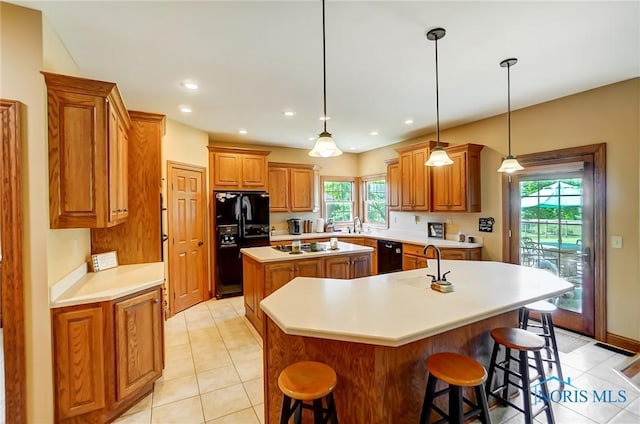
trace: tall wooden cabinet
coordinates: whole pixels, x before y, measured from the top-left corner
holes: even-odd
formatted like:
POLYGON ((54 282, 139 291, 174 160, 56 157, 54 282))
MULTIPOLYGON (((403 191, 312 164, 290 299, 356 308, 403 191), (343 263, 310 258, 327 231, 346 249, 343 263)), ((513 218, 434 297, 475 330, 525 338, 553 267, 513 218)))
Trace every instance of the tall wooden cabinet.
POLYGON ((98 81, 43 72, 47 90, 48 114, 50 228, 105 228, 124 222, 128 216, 127 169, 127 155, 128 133, 132 123, 115 83, 98 81))
POLYGON ((270 202, 270 212, 310 212, 317 210, 316 199, 316 175, 318 171, 316 165, 278 163, 270 162, 268 167, 270 202))
POLYGON ((152 390, 154 381, 161 376, 163 367, 163 321, 161 311, 161 287, 155 287, 112 301, 57 308, 52 310, 53 349, 55 398, 55 420, 60 423, 109 422, 119 415, 152 390))
POLYGON ((429 168, 424 165, 429 157, 431 149, 436 142, 427 142, 398 149, 399 154, 400 196, 400 209, 404 211, 430 211, 430 193, 431 185, 429 168))
POLYGON ((128 218, 126 223, 110 228, 91 230, 91 252, 95 254, 114 250, 118 252, 118 260, 120 264, 130 264, 162 261, 161 196, 161 145, 165 130, 165 115, 134 111, 129 111, 132 122, 128 146, 128 218))
POLYGON ((431 169, 432 189, 432 195, 431 210, 435 212, 481 212, 481 184, 480 153, 484 145, 466 144, 446 148, 447 153, 453 161, 453 165, 434 168, 431 169))
POLYGON ((209 165, 211 184, 212 190, 244 190, 267 191, 268 187, 267 158, 269 151, 252 150, 235 148, 217 147, 210 146, 209 165))

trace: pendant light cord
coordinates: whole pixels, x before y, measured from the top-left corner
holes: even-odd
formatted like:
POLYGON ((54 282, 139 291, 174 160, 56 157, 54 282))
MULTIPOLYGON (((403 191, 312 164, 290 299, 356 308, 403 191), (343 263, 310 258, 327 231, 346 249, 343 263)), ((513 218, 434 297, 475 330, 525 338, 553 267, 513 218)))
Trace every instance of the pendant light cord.
POLYGON ((325 37, 325 0, 322 0, 322 28, 323 50, 323 102, 324 106, 323 115, 323 132, 327 133, 326 132, 327 111, 326 90, 326 53, 325 42, 326 44, 325 37))
POLYGON ((436 112, 437 120, 436 124, 437 128, 437 146, 440 146, 439 125, 439 94, 438 71, 438 38, 436 35, 435 42, 435 49, 436 79, 436 112))
POLYGON ((508 79, 508 155, 510 158, 511 154, 511 115, 510 108, 511 110, 510 103, 510 64, 507 65, 508 79))

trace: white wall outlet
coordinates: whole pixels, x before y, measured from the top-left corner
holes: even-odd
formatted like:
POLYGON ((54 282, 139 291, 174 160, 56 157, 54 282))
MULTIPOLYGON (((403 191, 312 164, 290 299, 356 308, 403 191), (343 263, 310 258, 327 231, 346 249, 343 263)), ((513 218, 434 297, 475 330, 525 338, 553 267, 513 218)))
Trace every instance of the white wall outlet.
POLYGON ((611 237, 611 244, 612 248, 617 249, 621 249, 623 246, 623 241, 622 236, 616 235, 615 235, 611 237))
POLYGON ((418 215, 414 215, 414 221, 417 225, 420 221, 420 216, 418 215))

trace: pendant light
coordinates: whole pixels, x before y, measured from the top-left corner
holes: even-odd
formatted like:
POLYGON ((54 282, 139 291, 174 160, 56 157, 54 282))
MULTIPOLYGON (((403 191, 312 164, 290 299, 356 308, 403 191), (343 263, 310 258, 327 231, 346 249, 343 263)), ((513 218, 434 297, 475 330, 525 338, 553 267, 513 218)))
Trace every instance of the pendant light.
POLYGON ((323 94, 324 92, 323 101, 324 106, 323 113, 323 132, 319 134, 319 136, 312 150, 308 154, 313 157, 333 157, 341 155, 343 153, 337 146, 330 133, 327 132, 326 127, 327 120, 326 93, 326 70, 325 25, 325 0, 322 0, 322 26, 323 48, 323 94))
POLYGON ((524 169, 519 163, 516 158, 516 157, 511 154, 511 126, 510 103, 510 67, 517 63, 517 58, 510 58, 504 60, 500 62, 500 67, 507 67, 508 81, 508 155, 504 158, 502 163, 500 167, 497 171, 499 172, 510 173, 524 169))
POLYGON ((426 36, 428 40, 435 41, 436 86, 436 115, 437 119, 436 124, 436 130, 437 140, 436 145, 432 150, 429 158, 425 163, 426 166, 433 166, 437 167, 454 164, 440 143, 439 124, 439 99, 438 76, 438 58, 437 41, 445 36, 446 32, 444 28, 435 28, 427 32, 426 36))

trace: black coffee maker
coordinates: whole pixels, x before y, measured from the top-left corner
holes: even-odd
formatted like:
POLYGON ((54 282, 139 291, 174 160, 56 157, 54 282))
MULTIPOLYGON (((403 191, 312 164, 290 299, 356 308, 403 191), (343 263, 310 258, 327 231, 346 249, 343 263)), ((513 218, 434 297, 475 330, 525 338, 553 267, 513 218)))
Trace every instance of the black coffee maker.
POLYGON ((297 218, 291 218, 287 220, 288 224, 289 234, 294 235, 298 235, 302 234, 302 220, 297 218))

